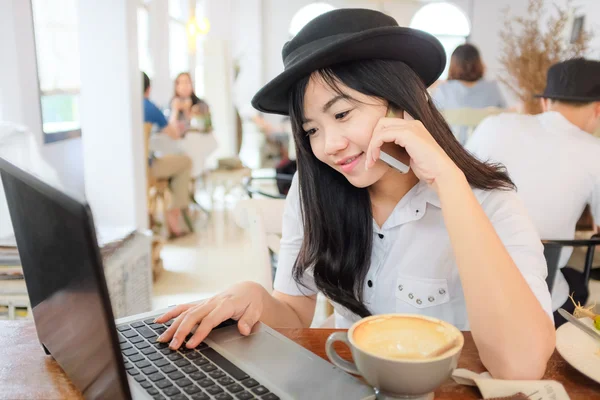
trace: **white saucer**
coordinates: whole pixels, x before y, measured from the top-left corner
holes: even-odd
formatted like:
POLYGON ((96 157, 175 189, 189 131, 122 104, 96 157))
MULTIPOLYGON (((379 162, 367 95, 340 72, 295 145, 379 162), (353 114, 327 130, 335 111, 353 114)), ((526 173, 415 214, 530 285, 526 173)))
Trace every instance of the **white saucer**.
MULTIPOLYGON (((572 324, 567 322, 557 329, 556 334, 556 348, 560 355, 573 367, 594 381, 600 383, 600 342, 596 341, 591 337, 572 324)), ((589 318, 582 318, 579 320, 594 329, 592 320, 589 318)))

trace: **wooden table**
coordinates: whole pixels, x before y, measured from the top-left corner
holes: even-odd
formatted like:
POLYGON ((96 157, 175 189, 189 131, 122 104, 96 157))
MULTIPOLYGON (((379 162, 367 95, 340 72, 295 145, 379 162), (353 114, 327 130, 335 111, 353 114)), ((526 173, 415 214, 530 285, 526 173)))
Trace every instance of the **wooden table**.
MULTIPOLYGON (((0 321, 0 399, 77 399, 82 397, 57 364, 51 357, 45 355, 38 341, 33 321, 0 321)), ((545 378, 557 380, 563 384, 572 400, 583 399, 587 400, 600 399, 600 385, 589 379, 571 367, 555 352, 549 363, 545 378)), ((336 330, 324 329, 276 329, 281 333, 325 359, 325 342, 328 335, 336 330)), ((436 391, 436 400, 449 399, 477 399, 480 395, 475 388, 459 385, 450 379, 436 391)), ((465 332, 465 344, 458 367, 466 368, 481 373, 484 369, 480 361, 470 333, 465 332)), ((346 358, 350 357, 349 350, 339 343, 340 354, 346 358)))

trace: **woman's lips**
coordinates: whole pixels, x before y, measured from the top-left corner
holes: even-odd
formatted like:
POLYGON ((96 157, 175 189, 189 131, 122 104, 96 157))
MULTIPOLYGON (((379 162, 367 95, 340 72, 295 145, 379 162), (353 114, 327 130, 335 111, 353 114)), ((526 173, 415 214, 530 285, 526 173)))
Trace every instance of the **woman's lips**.
POLYGON ((345 164, 341 164, 340 167, 344 173, 350 173, 356 166, 362 158, 364 154, 364 153, 365 152, 361 153, 357 156, 351 161, 345 164))

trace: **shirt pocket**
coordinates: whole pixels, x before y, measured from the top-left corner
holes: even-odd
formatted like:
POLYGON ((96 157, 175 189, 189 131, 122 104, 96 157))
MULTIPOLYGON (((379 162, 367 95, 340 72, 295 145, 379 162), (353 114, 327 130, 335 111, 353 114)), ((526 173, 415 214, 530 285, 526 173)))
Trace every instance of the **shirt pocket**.
POLYGON ((438 306, 449 303, 450 297, 447 279, 441 279, 425 278, 399 274, 397 280, 395 289, 394 289, 397 301, 397 311, 406 310, 406 306, 409 305, 418 309, 425 309, 438 306))

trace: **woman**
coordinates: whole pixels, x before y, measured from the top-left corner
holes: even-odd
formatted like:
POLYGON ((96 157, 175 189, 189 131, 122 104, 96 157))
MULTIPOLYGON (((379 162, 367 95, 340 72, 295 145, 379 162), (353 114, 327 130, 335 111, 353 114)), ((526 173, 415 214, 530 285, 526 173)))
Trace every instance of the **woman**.
MULTIPOLYGON (((483 108, 492 107, 506 109, 507 105, 496 81, 488 81, 483 79, 485 68, 477 48, 471 44, 464 44, 457 47, 452 54, 448 75, 448 81, 440 84, 434 89, 432 95, 435 104, 439 110, 467 108, 483 108)), ((453 130, 461 143, 465 145, 469 128, 462 126, 455 126, 453 130)))
POLYGON ((196 120, 203 130, 210 131, 210 115, 209 108, 206 102, 197 97, 194 91, 191 77, 189 73, 183 72, 178 75, 175 80, 174 95, 171 104, 171 115, 176 115, 178 120, 182 125, 181 129, 186 130, 194 126, 196 120))
POLYGON ((278 269, 272 295, 256 283, 244 282, 200 304, 180 305, 157 319, 158 324, 176 318, 169 329, 158 339, 176 350, 196 324, 201 324, 185 346, 196 347, 216 325, 229 318, 237 319, 240 332, 246 336, 257 321, 280 327, 309 327, 314 314, 317 291, 322 291, 335 305, 337 327, 346 327, 360 317, 389 312, 403 312, 430 315, 471 330, 483 363, 495 377, 509 379, 540 379, 554 347, 555 340, 542 246, 505 172, 496 166, 480 163, 462 148, 427 95, 426 86, 435 81, 445 66, 444 50, 436 39, 420 31, 399 27, 394 19, 376 11, 343 8, 318 16, 283 47, 285 71, 258 92, 252 103, 259 111, 290 115, 297 148, 298 173, 287 199, 278 269), (410 172, 403 175, 378 160, 381 147, 412 166, 410 172), (388 108, 394 111, 399 118, 385 118, 388 108))

